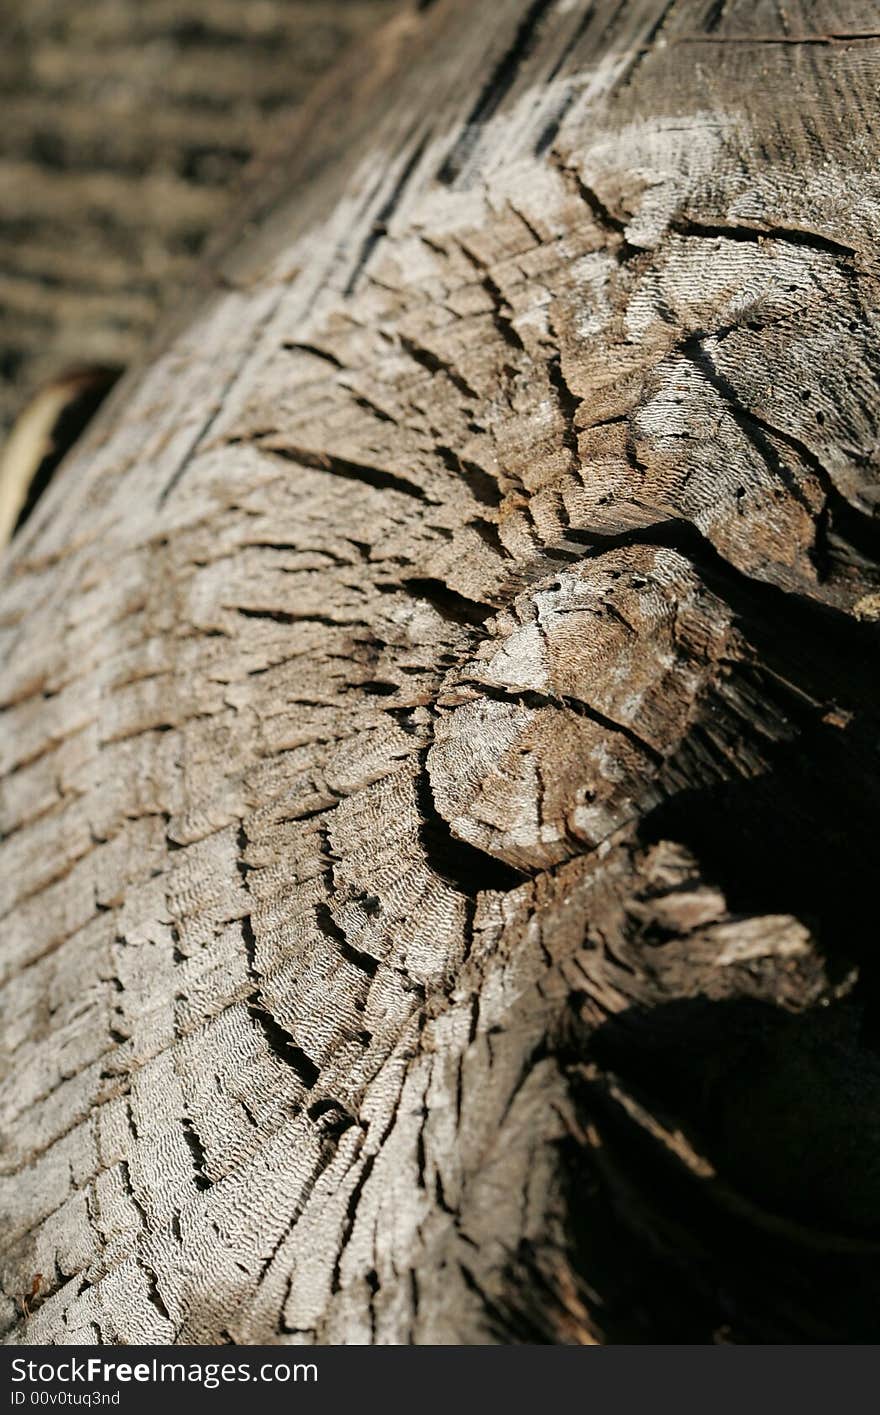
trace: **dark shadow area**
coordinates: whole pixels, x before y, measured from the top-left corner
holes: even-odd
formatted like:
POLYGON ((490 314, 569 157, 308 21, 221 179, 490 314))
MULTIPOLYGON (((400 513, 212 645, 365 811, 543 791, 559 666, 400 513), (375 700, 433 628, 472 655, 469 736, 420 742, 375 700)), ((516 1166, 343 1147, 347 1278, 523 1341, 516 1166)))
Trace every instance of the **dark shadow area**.
POLYGON ((598 1029, 568 1069, 583 1141, 568 1138, 560 1148, 568 1230, 556 1276, 553 1255, 523 1246, 510 1272, 516 1295, 503 1320, 507 1340, 546 1344, 573 1341, 571 1307, 581 1301, 609 1343, 872 1343, 880 1339, 880 1059, 861 1044, 859 1011, 848 1005, 795 1015, 747 999, 715 1003, 693 998, 654 1009, 632 1009, 598 1029))
POLYGON ((795 740, 778 744, 771 750, 771 769, 756 777, 727 779, 703 788, 684 789, 647 815, 639 836, 648 845, 662 839, 680 841, 698 858, 703 876, 720 886, 733 913, 790 913, 803 920, 830 957, 859 961, 870 973, 876 971, 876 830, 880 801, 872 723, 840 731, 816 718, 795 740))

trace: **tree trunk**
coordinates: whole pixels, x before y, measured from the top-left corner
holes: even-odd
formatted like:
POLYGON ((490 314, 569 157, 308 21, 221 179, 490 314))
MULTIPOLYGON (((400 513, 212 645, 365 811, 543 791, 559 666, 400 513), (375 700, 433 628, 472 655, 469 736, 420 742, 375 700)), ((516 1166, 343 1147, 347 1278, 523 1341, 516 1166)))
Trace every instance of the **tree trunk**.
POLYGON ((4 1319, 14 1341, 365 1343, 870 1340, 877 1335, 880 1155, 875 906, 877 523, 877 155, 869 120, 880 74, 868 0, 628 0, 440 0, 405 15, 327 91, 252 206, 248 237, 215 255, 216 288, 185 314, 141 375, 128 378, 15 541, 3 587, 3 1006, 8 1065, 3 1090, 4 1319))

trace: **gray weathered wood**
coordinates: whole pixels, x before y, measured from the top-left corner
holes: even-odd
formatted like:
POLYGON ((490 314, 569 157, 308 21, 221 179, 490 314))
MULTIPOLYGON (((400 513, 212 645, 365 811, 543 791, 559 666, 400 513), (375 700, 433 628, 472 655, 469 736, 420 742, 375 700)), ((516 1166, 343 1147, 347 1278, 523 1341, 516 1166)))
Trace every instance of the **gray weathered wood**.
POLYGON ((875 1335, 879 1151, 872 871, 878 789, 876 758, 878 219, 876 108, 880 47, 867 0, 720 3, 662 0, 443 0, 407 15, 341 79, 255 202, 248 240, 217 249, 216 279, 68 463, 16 542, 5 569, 2 771, 4 1316, 11 1340, 241 1343, 867 1339, 875 1335))

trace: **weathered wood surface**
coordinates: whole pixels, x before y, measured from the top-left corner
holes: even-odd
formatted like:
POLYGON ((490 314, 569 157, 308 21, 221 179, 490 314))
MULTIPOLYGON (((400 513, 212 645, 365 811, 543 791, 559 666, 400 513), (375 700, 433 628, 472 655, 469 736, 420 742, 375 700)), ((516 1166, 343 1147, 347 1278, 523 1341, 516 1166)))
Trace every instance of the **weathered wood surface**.
POLYGON ((3 772, 3 1279, 8 1332, 15 1341, 374 1342, 871 1339, 876 1336, 879 1159, 875 949, 878 294, 877 36, 869 3, 443 0, 408 16, 347 78, 278 176, 249 244, 141 377, 129 380, 88 445, 68 463, 17 541, 5 569, 3 772), (37 1272, 43 1288, 27 1323, 19 1310, 37 1272))

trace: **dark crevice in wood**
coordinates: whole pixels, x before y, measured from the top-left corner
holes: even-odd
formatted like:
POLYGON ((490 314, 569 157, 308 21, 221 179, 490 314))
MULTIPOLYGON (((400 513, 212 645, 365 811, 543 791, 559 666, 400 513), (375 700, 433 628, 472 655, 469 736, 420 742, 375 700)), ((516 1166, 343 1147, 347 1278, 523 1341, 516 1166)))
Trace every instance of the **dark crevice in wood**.
MULTIPOLYGON (((257 944, 251 914, 246 914, 241 921, 242 940, 245 951, 249 976, 257 986, 256 993, 246 1004, 249 1015, 261 1032, 271 1053, 294 1071, 306 1089, 313 1087, 320 1073, 320 1069, 294 1041, 290 1035, 274 1016, 263 998, 260 989, 260 976, 256 963, 256 952, 257 944)), ((246 889, 248 868, 243 858, 247 842, 247 837, 243 827, 239 827, 238 836, 239 857, 237 864, 246 889)))
POLYGON ((500 287, 489 271, 484 267, 482 285, 493 300, 493 321, 498 332, 508 345, 518 352, 525 352, 525 346, 521 337, 513 322, 510 312, 510 307, 500 287))
POLYGON ((481 517, 474 517, 467 523, 487 546, 491 550, 503 559, 513 559, 511 553, 501 540, 498 524, 494 521, 481 517))
POLYGON ((157 1275, 153 1267, 146 1262, 142 1255, 138 1255, 136 1259, 137 1265, 147 1281, 147 1297, 163 1319, 169 1322, 174 1330, 171 1340, 175 1342, 178 1334, 175 1324, 160 1292, 157 1275))
POLYGON ((372 1173, 376 1160, 382 1149, 398 1118, 398 1107, 393 1105, 390 1115, 377 1139, 375 1148, 364 1156, 361 1171, 347 1201, 346 1210, 339 1239, 330 1286, 332 1294, 338 1292, 341 1287, 341 1270, 344 1257, 355 1226, 360 1199, 372 1173))
POLYGON ((384 697, 392 696, 400 691, 400 684, 383 680, 367 680, 358 684, 359 690, 366 693, 371 696, 384 697))
POLYGON ((438 374, 445 375, 459 392, 467 399, 473 402, 478 401, 478 394, 453 365, 419 343, 411 337, 401 333, 400 338, 401 345, 414 361, 433 375, 438 374))
POLYGON ((830 485, 826 487, 826 505, 823 513, 817 520, 817 553, 824 557, 823 564, 831 573, 843 564, 856 564, 869 581, 877 582, 880 557, 880 521, 856 508, 834 487, 830 485))
POLYGON ((627 223, 613 214, 594 189, 588 185, 577 167, 564 160, 556 150, 551 150, 549 159, 587 207, 596 222, 608 235, 608 250, 612 257, 619 265, 624 266, 644 254, 642 248, 630 242, 626 236, 627 223))
POLYGON ((458 593, 441 580, 429 577, 409 577, 400 581, 400 586, 413 596, 427 601, 446 620, 462 625, 481 626, 491 616, 497 612, 497 607, 472 600, 458 593))
POLYGON ((149 1230, 150 1226, 146 1210, 137 1195, 133 1185, 130 1166, 127 1160, 123 1159, 120 1163, 119 1168, 120 1176, 127 1193, 139 1215, 145 1230, 149 1230))
POLYGON ((775 240, 829 254, 838 260, 852 261, 857 253, 855 248, 814 231, 773 225, 747 225, 743 223, 707 223, 682 215, 669 222, 669 230, 685 236, 712 239, 719 238, 750 243, 775 240))
POLYGON ((336 922, 332 915, 329 905, 324 901, 320 901, 315 907, 317 922, 322 933, 334 942, 342 956, 350 963, 371 978, 375 975, 379 966, 378 960, 353 946, 348 940, 344 931, 336 922))
MULTIPOLYGON (((878 1265, 877 1200, 880 1189, 880 1136, 875 1121, 880 1083, 880 1058, 864 1054, 857 1010, 849 1002, 796 1014, 754 997, 665 997, 659 991, 655 1004, 632 1005, 593 1031, 564 1023, 555 1040, 555 1054, 569 1081, 573 1120, 558 1152, 566 1212, 561 1242, 522 1242, 507 1272, 506 1293, 491 1322, 498 1340, 546 1344, 825 1342, 878 1339, 878 1265), (843 1232, 855 1199, 869 1230, 843 1232)), ((578 996, 570 995, 571 1016, 578 1011, 578 996)))
MULTIPOLYGON (((236 607, 235 612, 242 617, 247 619, 268 621, 283 625, 290 625, 300 623, 313 623, 320 624, 325 627, 338 629, 345 626, 328 616, 311 613, 301 614, 290 611, 236 607)), ((277 668, 278 664, 270 666, 277 668)))
POLYGON ((622 548, 644 545, 667 548, 680 554, 696 567, 707 586, 730 600, 735 608, 740 601, 746 605, 755 605, 760 599, 764 602, 767 612, 787 601, 801 612, 829 615, 845 635, 859 629, 851 620, 829 606, 767 581, 757 579, 736 568, 692 522, 677 516, 668 516, 652 524, 614 533, 608 533, 595 530, 566 529, 565 539, 587 547, 597 556, 622 548))
POLYGON ((369 977, 375 976, 379 966, 379 961, 367 953, 356 948, 347 941, 344 940, 338 944, 340 954, 351 964, 369 977))
POLYGON ((564 120, 575 100, 574 91, 570 91, 559 105, 552 119, 550 119, 536 141, 534 151, 536 157, 542 157, 552 148, 564 120))
POLYGON ((470 460, 461 458, 453 449, 440 445, 436 450, 447 467, 461 476, 477 501, 486 506, 496 509, 502 504, 502 494, 496 478, 478 464, 470 460))
POLYGON ((569 451, 574 466, 579 466, 579 447, 575 419, 580 406, 580 400, 573 394, 566 381, 561 366, 561 356, 557 353, 548 361, 547 368, 549 380, 555 392, 563 422, 562 442, 569 451))
POLYGON ((404 707, 389 707, 384 709, 387 715, 393 718, 404 733, 415 738, 423 738, 425 734, 425 726, 418 721, 414 719, 414 708, 408 705, 404 707))
MULTIPOLYGON (((721 373, 705 347, 706 334, 694 334, 679 346, 681 352, 691 360, 727 405, 738 426, 761 457, 770 472, 779 477, 804 508, 812 514, 812 507, 786 467, 772 440, 776 439, 791 449, 816 477, 822 488, 838 539, 849 540, 854 549, 861 551, 875 564, 880 555, 880 522, 852 506, 837 489, 827 469, 818 457, 801 439, 769 422, 743 404, 733 384, 721 373)), ((827 521, 819 519, 813 556, 820 578, 826 578, 828 573, 827 521)))
POLYGON ((812 507, 805 493, 772 442, 771 435, 758 419, 743 406, 734 387, 719 370, 703 344, 707 335, 696 333, 678 345, 679 352, 692 363, 724 402, 737 426, 757 453, 772 477, 779 480, 804 509, 812 515, 812 507))
POLYGON ((332 1098, 322 1098, 309 1106, 306 1113, 309 1119, 319 1124, 322 1132, 336 1138, 357 1123, 354 1117, 348 1111, 342 1103, 332 1098))
POLYGON ((426 1181, 426 1169, 427 1163, 424 1134, 428 1110, 423 1106, 421 1114, 421 1123, 418 1130, 416 1141, 416 1179, 417 1187, 423 1191, 427 1189, 426 1181))
POLYGON ((192 1156, 193 1167, 195 1174, 195 1187, 199 1190, 207 1190, 212 1183, 206 1172, 206 1154, 200 1138, 190 1117, 184 1117, 182 1121, 182 1127, 185 1140, 192 1156))
POLYGON ((342 1233, 340 1237, 338 1253, 331 1281, 331 1292, 339 1292, 341 1284, 340 1275, 342 1261, 355 1224, 358 1206, 365 1186, 369 1179, 377 1157, 377 1152, 372 1152, 365 1157, 361 1172, 348 1200, 342 1233))
POLYGON ((555 695, 534 690, 501 687, 475 678, 466 680, 472 682, 481 694, 496 701, 508 703, 515 702, 534 710, 539 710, 548 706, 568 710, 595 723, 606 730, 625 737, 636 749, 656 766, 662 764, 663 758, 651 744, 641 737, 632 727, 614 720, 583 700, 569 695, 555 695))
POLYGON ((368 413, 379 421, 397 426, 396 420, 376 403, 361 393, 348 389, 353 403, 363 411, 368 413))
POLYGON ((376 489, 396 491, 424 503, 429 499, 423 488, 408 480, 384 469, 356 462, 329 454, 291 446, 275 446, 259 440, 257 444, 260 450, 307 468, 323 471, 376 489))
MULTIPOLYGON (((525 353, 525 345, 513 322, 509 303, 492 272, 491 267, 479 254, 466 243, 461 241, 458 247, 476 272, 480 283, 492 301, 492 317, 495 328, 503 341, 518 353, 525 353)), ((504 365, 505 376, 510 377, 513 372, 509 365, 504 365)))
POLYGON ((419 837, 431 869, 464 897, 473 901, 481 891, 490 890, 506 893, 522 884, 527 877, 515 868, 454 836, 435 805, 426 762, 427 752, 421 754, 423 766, 416 780, 417 802, 421 819, 419 837))
POLYGON ((571 37, 561 50, 547 75, 546 82, 549 85, 558 77, 570 55, 573 54, 587 30, 593 22, 596 16, 596 7, 594 3, 585 3, 584 11, 571 37))
POLYGON ((378 243, 386 233, 388 225, 402 198, 424 153, 430 134, 423 136, 403 166, 399 176, 387 198, 379 210, 367 236, 364 240, 355 259, 344 290, 345 296, 350 296, 354 291, 361 275, 378 243))
POLYGON ((499 1332, 504 1328, 506 1321, 506 1314, 496 1299, 492 1298, 480 1285, 471 1267, 459 1261, 459 1270, 467 1288, 477 1299, 492 1327, 499 1332))
POLYGON ((752 45, 831 46, 842 44, 866 42, 872 43, 880 39, 880 32, 868 30, 790 34, 763 34, 759 33, 724 35, 678 35, 674 42, 678 44, 709 44, 752 45))
POLYGON ((711 0, 704 22, 703 28, 707 34, 711 34, 715 32, 724 16, 727 9, 728 0, 711 0))
POLYGON ((276 1058, 292 1069, 307 1090, 314 1086, 320 1074, 320 1069, 292 1039, 290 1035, 272 1014, 263 1002, 252 1000, 247 1005, 248 1013, 261 1031, 269 1049, 276 1058))
MULTIPOLYGON (((287 1225, 282 1230, 273 1246, 261 1264, 257 1278, 257 1290, 274 1263, 277 1256, 295 1228, 307 1205, 318 1183, 332 1161, 337 1149, 332 1133, 324 1138, 332 1143, 323 1143, 317 1162, 310 1176, 300 1192, 287 1225)), ((279 1312, 277 1330, 281 1331, 285 1329, 279 1312)))
POLYGON ((618 236, 625 235, 625 222, 613 214, 594 190, 587 184, 578 168, 566 162, 555 153, 550 156, 553 163, 574 188, 595 219, 598 225, 618 236))
POLYGON ((619 77, 615 86, 619 90, 627 89, 632 85, 635 74, 647 58, 656 52, 658 47, 655 42, 660 34, 670 14, 679 0, 666 0, 659 14, 647 33, 641 45, 634 51, 632 59, 619 77))
POLYGON ((314 906, 315 920, 325 938, 330 938, 336 945, 348 944, 348 940, 330 912, 330 906, 322 899, 314 906))
POLYGON ((481 130, 497 111, 514 83, 518 73, 534 47, 542 21, 556 0, 533 0, 517 28, 511 44, 498 61, 470 111, 461 133, 445 158, 437 174, 437 180, 450 187, 460 175, 476 146, 481 130))
POLYGON ((160 492, 157 501, 158 508, 163 507, 172 493, 177 488, 196 456, 205 439, 210 433, 226 406, 226 402, 248 362, 264 330, 276 312, 283 296, 283 290, 276 296, 255 326, 246 347, 218 390, 216 400, 191 439, 176 468, 160 492))
POLYGON ((457 1216, 457 1210, 450 1205, 445 1194, 440 1168, 436 1168, 434 1172, 434 1188, 436 1201, 441 1212, 453 1217, 457 1216))
POLYGON ((281 347, 286 351, 307 353, 329 364, 339 370, 344 370, 346 366, 330 351, 309 343, 294 341, 283 341, 281 347))
POLYGON ((484 544, 504 560, 511 560, 515 558, 502 541, 497 522, 493 521, 487 521, 484 516, 475 516, 466 524, 471 525, 484 544))

